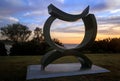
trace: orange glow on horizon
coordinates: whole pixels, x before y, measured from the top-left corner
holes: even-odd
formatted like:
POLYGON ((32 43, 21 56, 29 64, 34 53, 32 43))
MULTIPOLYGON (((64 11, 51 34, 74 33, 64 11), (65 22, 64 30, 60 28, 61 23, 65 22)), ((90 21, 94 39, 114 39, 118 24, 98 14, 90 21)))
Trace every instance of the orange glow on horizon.
POLYGON ((68 37, 70 38, 65 38, 59 39, 61 43, 62 42, 64 44, 77 44, 81 43, 82 39, 83 38, 79 39, 81 38, 74 38, 70 37, 72 38, 68 37))
MULTIPOLYGON (((62 42, 64 44, 77 44, 81 43, 84 37, 84 33, 77 33, 73 32, 75 33, 71 33, 65 32, 67 33, 63 32, 65 33, 61 32, 51 32, 51 37, 53 38, 57 38, 57 39, 61 41, 59 42, 62 42)), ((118 33, 105 33, 107 34, 103 33, 100 33, 98 32, 95 40, 102 40, 108 38, 120 38, 120 33, 119 35, 118 31, 115 31, 118 33)), ((117 27, 117 29, 118 29, 118 28, 117 27)))
MULTIPOLYGON (((54 35, 50 35, 54 37, 52 38, 56 38, 60 40, 60 42, 62 42, 64 44, 78 44, 82 42, 84 35, 85 34, 80 34, 76 33, 78 34, 74 33, 62 33, 54 32, 54 35)), ((102 40, 108 38, 120 38, 120 35, 109 35, 101 34, 97 34, 95 41, 96 40, 102 40)), ((52 32, 52 34, 53 34, 53 33, 52 32)))
POLYGON ((52 32, 51 35, 52 38, 57 38, 57 39, 61 41, 59 42, 62 42, 64 44, 79 44, 82 40, 84 36, 84 34, 72 33, 66 33, 56 32, 52 32))
POLYGON ((120 35, 109 35, 99 34, 96 36, 96 40, 102 40, 108 38, 120 38, 120 35))

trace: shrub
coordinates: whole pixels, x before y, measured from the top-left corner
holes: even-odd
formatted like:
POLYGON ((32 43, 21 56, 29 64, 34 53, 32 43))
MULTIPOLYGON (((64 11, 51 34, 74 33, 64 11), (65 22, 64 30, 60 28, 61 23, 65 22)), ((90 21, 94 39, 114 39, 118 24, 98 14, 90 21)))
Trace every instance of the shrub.
POLYGON ((17 43, 13 44, 13 45, 10 51, 11 51, 10 55, 44 55, 47 51, 48 48, 49 50, 49 45, 47 43, 43 42, 40 43, 32 41, 27 42, 17 43))
POLYGON ((88 49, 93 53, 120 53, 120 38, 106 38, 108 39, 99 40, 94 42, 93 45, 88 49))
POLYGON ((5 47, 5 44, 1 42, 0 43, 0 56, 6 56, 7 54, 7 52, 5 51, 7 51, 5 47))

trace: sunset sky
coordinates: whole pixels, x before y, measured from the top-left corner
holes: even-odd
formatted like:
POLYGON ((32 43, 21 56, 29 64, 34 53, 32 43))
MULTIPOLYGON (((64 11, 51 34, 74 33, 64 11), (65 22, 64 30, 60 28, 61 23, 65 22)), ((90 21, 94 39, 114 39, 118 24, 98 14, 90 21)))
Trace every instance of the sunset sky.
MULTIPOLYGON (((96 39, 96 40, 101 39, 107 38, 120 37, 120 0, 1 0, 0 3, 0 27, 2 27, 8 24, 16 23, 18 22, 27 26, 31 29, 29 30, 33 30, 37 27, 43 28, 43 26, 45 22, 49 16, 47 6, 52 3, 54 5, 61 10, 70 14, 80 14, 89 4, 90 8, 89 12, 95 14, 97 20, 98 28, 98 33, 96 39)), ((83 39, 84 35, 84 25, 82 21, 80 20, 79 20, 75 22, 66 22, 58 19, 54 21, 51 27, 51 36, 58 39, 63 43, 78 43, 83 39)))

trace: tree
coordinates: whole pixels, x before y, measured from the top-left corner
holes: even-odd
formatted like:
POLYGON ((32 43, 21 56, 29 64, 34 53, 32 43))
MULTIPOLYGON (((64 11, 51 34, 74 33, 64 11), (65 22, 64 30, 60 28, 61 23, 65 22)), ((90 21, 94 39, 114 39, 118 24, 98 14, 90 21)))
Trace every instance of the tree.
POLYGON ((65 46, 60 42, 61 41, 56 38, 51 39, 55 42, 53 43, 55 43, 61 46, 65 46))
POLYGON ((95 41, 93 44, 88 50, 94 53, 120 53, 120 38, 106 38, 106 39, 95 41))
POLYGON ((1 33, 2 35, 7 37, 9 39, 15 42, 23 42, 27 40, 28 40, 29 36, 30 38, 31 32, 28 27, 19 23, 15 23, 17 24, 8 25, 4 27, 1 28, 1 33))
POLYGON ((35 31, 34 29, 34 34, 33 41, 39 42, 43 42, 44 40, 43 33, 41 28, 36 27, 35 31))
POLYGON ((120 38, 114 38, 110 40, 109 45, 109 50, 110 50, 114 53, 120 53, 120 38))

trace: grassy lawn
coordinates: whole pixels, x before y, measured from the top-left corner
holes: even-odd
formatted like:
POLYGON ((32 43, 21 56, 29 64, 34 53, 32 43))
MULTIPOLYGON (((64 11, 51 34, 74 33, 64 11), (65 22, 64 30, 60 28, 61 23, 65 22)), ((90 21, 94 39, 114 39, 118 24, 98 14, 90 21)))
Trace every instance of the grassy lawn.
MULTIPOLYGON (((94 62, 92 63, 108 69, 112 72, 99 74, 87 75, 77 76, 67 77, 51 78, 47 79, 31 80, 28 81, 120 81, 120 54, 85 54, 94 62)), ((26 77, 27 67, 29 65, 35 64, 39 64, 40 62, 40 60, 41 56, 0 56, 0 81, 25 81, 26 77)), ((65 58, 61 58, 54 62, 55 63, 62 63, 75 62, 79 62, 73 57, 63 57, 65 58)))

